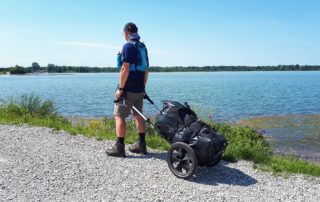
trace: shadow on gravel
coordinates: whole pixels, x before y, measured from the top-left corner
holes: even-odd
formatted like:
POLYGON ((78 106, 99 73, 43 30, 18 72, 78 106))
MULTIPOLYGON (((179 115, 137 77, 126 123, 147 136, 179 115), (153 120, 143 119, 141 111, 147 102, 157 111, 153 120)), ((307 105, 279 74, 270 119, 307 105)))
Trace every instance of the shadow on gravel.
MULTIPOLYGON (((249 186, 253 185, 257 183, 257 180, 250 176, 235 168, 231 168, 227 166, 228 162, 224 161, 220 161, 220 162, 217 166, 211 167, 198 167, 197 171, 193 178, 189 180, 192 182, 208 185, 212 185, 225 184, 243 186, 249 186)), ((166 161, 166 153, 148 153, 147 155, 143 156, 144 155, 139 156, 133 155, 128 155, 127 158, 137 158, 141 159, 145 158, 146 159, 153 158, 166 161)))
POLYGON ((198 183, 209 185, 228 184, 228 185, 249 186, 253 185, 257 183, 256 179, 242 172, 242 171, 235 168, 231 168, 227 166, 228 162, 222 161, 216 166, 212 167, 202 167, 198 169, 196 174, 195 177, 193 177, 192 181, 198 183))
POLYGON ((153 158, 166 161, 166 153, 147 153, 147 155, 134 155, 130 153, 127 153, 127 154, 126 158, 139 159, 148 159, 153 158))

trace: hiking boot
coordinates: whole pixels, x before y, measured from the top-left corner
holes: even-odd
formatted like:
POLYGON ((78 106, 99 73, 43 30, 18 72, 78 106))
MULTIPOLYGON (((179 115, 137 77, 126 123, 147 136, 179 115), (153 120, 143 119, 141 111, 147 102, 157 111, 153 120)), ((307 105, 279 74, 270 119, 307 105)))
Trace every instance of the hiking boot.
POLYGON ((147 154, 146 143, 141 141, 137 141, 137 142, 129 146, 129 151, 133 153, 143 154, 145 155, 147 154))
POLYGON ((125 150, 125 145, 120 143, 118 143, 116 142, 112 147, 111 149, 107 149, 106 152, 106 153, 108 156, 119 157, 126 157, 125 150))

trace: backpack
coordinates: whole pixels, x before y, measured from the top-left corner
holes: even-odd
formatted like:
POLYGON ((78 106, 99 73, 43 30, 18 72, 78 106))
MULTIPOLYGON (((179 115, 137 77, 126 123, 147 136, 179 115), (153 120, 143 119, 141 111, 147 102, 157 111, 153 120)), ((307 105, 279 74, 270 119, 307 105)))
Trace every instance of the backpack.
MULTIPOLYGON (((127 42, 133 44, 138 51, 138 63, 136 64, 131 64, 130 67, 130 71, 146 71, 149 66, 148 55, 146 47, 144 43, 140 42, 132 41, 127 42)), ((122 54, 118 53, 117 58, 117 66, 120 71, 121 68, 121 55, 122 54)))

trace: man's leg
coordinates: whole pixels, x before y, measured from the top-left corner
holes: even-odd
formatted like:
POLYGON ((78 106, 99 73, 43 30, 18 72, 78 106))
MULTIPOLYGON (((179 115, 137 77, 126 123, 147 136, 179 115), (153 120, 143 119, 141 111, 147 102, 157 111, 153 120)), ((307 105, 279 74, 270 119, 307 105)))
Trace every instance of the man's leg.
POLYGON ((114 108, 114 112, 116 125, 116 130, 117 140, 115 144, 114 144, 112 148, 107 150, 106 153, 109 156, 121 157, 125 157, 125 146, 124 142, 126 131, 126 126, 125 117, 127 117, 130 111, 130 108, 117 104, 116 104, 114 108))
MULTIPOLYGON (((139 134, 139 141, 134 144, 130 146, 129 145, 129 150, 134 153, 148 154, 147 153, 145 138, 145 122, 143 118, 136 112, 133 109, 132 113, 134 117, 136 123, 136 127, 139 134)), ((134 106, 141 112, 142 112, 143 104, 143 94, 137 94, 137 100, 134 106)))
POLYGON ((145 133, 145 123, 144 119, 140 116, 138 115, 134 115, 135 120, 136 124, 136 127, 138 131, 138 133, 145 133))
MULTIPOLYGON (((136 127, 138 131, 138 133, 145 133, 145 122, 144 120, 135 110, 131 109, 131 112, 134 118, 136 123, 136 127)), ((142 113, 143 105, 143 98, 144 94, 142 93, 137 93, 135 96, 135 101, 134 105, 137 110, 142 113)))
POLYGON ((129 151, 134 153, 138 153, 146 155, 147 153, 145 138, 145 122, 143 118, 138 115, 134 115, 135 120, 137 129, 139 134, 139 140, 135 143, 129 146, 129 151))
POLYGON ((144 119, 140 116, 139 115, 135 115, 134 118, 135 118, 136 126, 139 136, 139 142, 145 145, 145 123, 144 119))
POLYGON ((117 138, 125 138, 126 130, 126 124, 125 119, 124 119, 119 116, 115 116, 116 128, 116 132, 117 138))

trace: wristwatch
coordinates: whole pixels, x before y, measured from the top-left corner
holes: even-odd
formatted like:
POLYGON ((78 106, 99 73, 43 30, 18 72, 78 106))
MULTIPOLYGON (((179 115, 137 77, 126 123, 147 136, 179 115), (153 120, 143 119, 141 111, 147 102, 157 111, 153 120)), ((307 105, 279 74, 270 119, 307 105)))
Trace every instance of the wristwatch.
POLYGON ((124 88, 120 88, 119 86, 118 90, 123 91, 124 91, 124 88))

